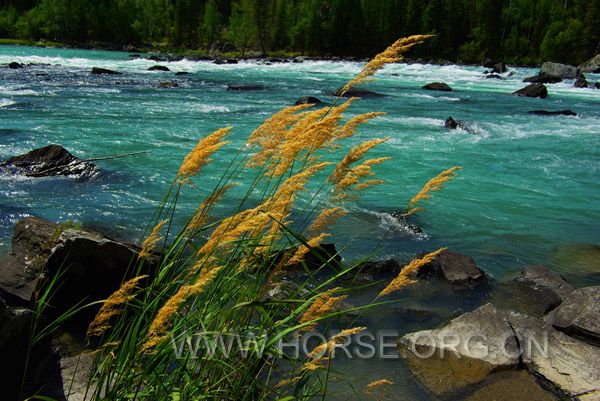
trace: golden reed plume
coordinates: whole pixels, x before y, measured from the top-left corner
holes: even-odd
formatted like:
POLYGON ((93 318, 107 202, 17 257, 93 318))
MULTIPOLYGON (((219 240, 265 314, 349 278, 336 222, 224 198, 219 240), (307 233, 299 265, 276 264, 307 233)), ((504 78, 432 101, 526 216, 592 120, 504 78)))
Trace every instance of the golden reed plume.
POLYGON ((202 166, 206 165, 210 160, 210 156, 216 151, 227 143, 222 140, 230 131, 231 126, 226 128, 222 128, 215 131, 199 141, 191 152, 185 157, 179 169, 178 176, 180 182, 185 182, 188 178, 197 174, 202 166))
POLYGON ((413 35, 413 36, 402 38, 398 40, 381 53, 377 55, 370 61, 369 61, 358 75, 347 83, 342 89, 338 95, 342 96, 349 91, 353 86, 366 82, 380 69, 387 64, 400 62, 404 59, 401 55, 409 50, 416 45, 423 43, 428 38, 432 37, 432 35, 413 35))
POLYGON ((139 282, 149 276, 145 275, 142 275, 129 280, 122 284, 120 288, 108 297, 104 302, 101 308, 88 328, 87 333, 87 338, 91 337, 100 336, 112 327, 110 320, 121 313, 123 305, 134 299, 133 292, 139 282))
POLYGON ((370 383, 366 386, 364 391, 366 395, 377 399, 381 401, 385 398, 386 391, 386 387, 394 384, 395 383, 387 379, 379 379, 381 380, 374 381, 370 383))
POLYGON ((305 363, 300 370, 302 372, 308 372, 322 369, 324 360, 329 358, 335 350, 336 346, 349 337, 363 332, 368 329, 365 327, 355 327, 357 328, 346 329, 333 336, 326 342, 315 347, 307 356, 310 360, 305 363))
POLYGON ((379 293, 379 297, 385 296, 397 291, 406 286, 416 283, 417 282, 409 277, 414 276, 420 268, 429 263, 440 254, 447 250, 447 248, 442 248, 434 252, 427 254, 421 258, 415 259, 408 264, 404 266, 398 276, 389 283, 388 286, 379 293))
POLYGON ((162 239, 162 235, 160 233, 164 225, 168 223, 168 220, 163 220, 156 225, 153 229, 148 237, 144 241, 142 244, 140 254, 139 252, 138 259, 150 256, 157 243, 162 239))
POLYGON ((442 187, 443 184, 453 179, 458 171, 463 168, 460 166, 456 166, 442 172, 435 177, 429 180, 416 195, 412 198, 408 204, 409 211, 404 215, 405 217, 419 211, 423 208, 417 208, 413 206, 417 205, 420 201, 432 198, 431 197, 431 192, 439 191, 442 187))
POLYGON ((211 208, 221 200, 227 191, 235 186, 235 184, 228 184, 221 187, 216 190, 210 195, 199 205, 185 230, 189 233, 191 233, 203 227, 208 221, 209 215, 211 208))
POLYGON ((341 289, 339 288, 335 288, 326 291, 319 295, 302 315, 299 320, 300 323, 310 323, 303 327, 303 331, 309 331, 314 329, 318 325, 315 321, 326 316, 327 315, 338 310, 341 303, 348 297, 344 295, 336 297, 332 295, 341 289))

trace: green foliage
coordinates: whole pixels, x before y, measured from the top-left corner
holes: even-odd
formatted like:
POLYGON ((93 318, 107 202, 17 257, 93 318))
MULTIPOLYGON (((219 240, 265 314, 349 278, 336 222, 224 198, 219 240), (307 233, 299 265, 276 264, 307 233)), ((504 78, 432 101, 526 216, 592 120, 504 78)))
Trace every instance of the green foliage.
POLYGON ((472 62, 479 62, 486 58, 518 63, 540 62, 547 58, 577 64, 600 52, 600 2, 580 0, 280 0, 105 0, 93 2, 86 0, 52 0, 28 1, 6 0, 0 12, 0 37, 34 40, 42 39, 69 42, 99 41, 125 45, 132 43, 144 44, 163 43, 179 48, 208 49, 215 43, 227 41, 235 45, 240 55, 254 49, 263 53, 283 51, 298 51, 303 53, 360 56, 373 55, 396 38, 417 32, 435 34, 435 38, 414 53, 416 57, 472 62))

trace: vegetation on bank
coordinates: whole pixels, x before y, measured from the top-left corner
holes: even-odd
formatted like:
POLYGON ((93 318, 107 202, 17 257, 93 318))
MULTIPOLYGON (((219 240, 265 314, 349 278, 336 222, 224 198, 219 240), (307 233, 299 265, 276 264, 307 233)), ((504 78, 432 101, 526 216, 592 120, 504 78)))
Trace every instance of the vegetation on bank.
POLYGON ((598 1, 574 0, 265 0, 108 0, 92 2, 85 0, 1 0, 0 5, 0 37, 37 41, 41 39, 74 44, 97 42, 153 48, 201 49, 245 53, 251 50, 267 54, 275 52, 298 52, 311 55, 368 56, 382 49, 394 39, 415 32, 434 34, 434 38, 413 53, 417 57, 467 62, 480 62, 486 58, 519 64, 527 64, 551 61, 578 64, 600 52, 600 5, 598 1))
MULTIPOLYGON (((359 126, 384 114, 372 112, 348 118, 343 116, 357 99, 339 97, 333 105, 325 107, 306 105, 286 107, 269 118, 253 132, 215 184, 213 192, 201 202, 182 230, 177 233, 171 223, 178 212, 178 198, 183 191, 194 191, 195 177, 210 168, 211 157, 225 147, 231 128, 222 128, 203 138, 184 159, 149 228, 138 258, 133 261, 120 289, 106 299, 88 330, 88 341, 92 344, 95 361, 87 399, 118 400, 129 399, 152 400, 282 400, 326 398, 333 354, 337 345, 366 329, 351 323, 307 354, 299 357, 280 353, 279 341, 294 333, 304 333, 316 328, 329 329, 337 316, 387 302, 387 296, 413 283, 415 273, 445 248, 413 260, 369 304, 344 307, 343 303, 352 289, 339 287, 339 278, 349 276, 360 265, 342 266, 338 256, 325 254, 319 246, 327 239, 332 224, 347 213, 347 207, 369 188, 384 182, 375 178, 376 167, 390 158, 380 156, 368 157, 369 153, 388 138, 370 139, 345 151, 349 139, 359 126), (232 215, 219 221, 211 217, 215 205, 225 200, 233 186, 242 187, 244 194, 232 215), (149 271, 144 256, 159 252, 163 256, 156 270, 149 271), (337 163, 329 163, 333 151, 346 153, 337 163), (281 279, 291 272, 305 271, 293 280, 281 279), (218 344, 228 348, 224 354, 218 344)), ((360 74, 341 89, 340 97, 354 86, 368 81, 384 64, 401 61, 401 54, 430 37, 421 35, 399 40, 367 64, 360 74)), ((420 211, 419 205, 453 177, 459 168, 455 166, 433 178, 407 203, 405 216, 420 211)), ((364 392, 375 396, 392 381, 382 377, 365 388, 364 392)), ((40 311, 52 304, 51 287, 44 292, 38 307, 40 311)), ((59 324, 55 323, 32 336, 37 340, 59 324)), ((77 312, 74 307, 59 323, 77 312)))

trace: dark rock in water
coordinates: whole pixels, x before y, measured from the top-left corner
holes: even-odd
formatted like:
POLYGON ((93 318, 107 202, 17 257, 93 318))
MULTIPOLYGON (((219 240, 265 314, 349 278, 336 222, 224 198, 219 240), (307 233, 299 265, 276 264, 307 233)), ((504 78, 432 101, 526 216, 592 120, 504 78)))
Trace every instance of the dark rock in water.
MULTIPOLYGON (((311 249, 304 257, 301 263, 286 266, 285 270, 289 272, 294 270, 296 273, 306 271, 311 272, 324 268, 336 270, 340 269, 341 256, 339 254, 334 244, 329 243, 325 243, 311 249)), ((288 256, 292 257, 298 248, 296 246, 288 249, 281 251, 274 255, 274 262, 276 264, 284 258, 288 256)))
MULTIPOLYGON (((348 98, 354 97, 363 98, 368 98, 381 97, 385 95, 379 93, 367 90, 354 88, 350 88, 349 90, 342 95, 341 96, 348 98)), ((336 96, 340 96, 342 88, 340 88, 334 92, 333 95, 336 96)))
POLYGON ((95 75, 104 75, 102 74, 111 75, 121 75, 122 73, 117 71, 106 69, 105 68, 93 67, 91 73, 95 75))
MULTIPOLYGON (((60 283, 46 312, 53 316, 63 313, 83 300, 87 303, 104 299, 117 290, 128 274, 130 263, 138 258, 139 248, 132 244, 112 239, 97 232, 82 229, 72 224, 57 224, 33 217, 20 220, 16 225, 12 242, 12 253, 0 260, 0 287, 5 292, 17 298, 25 305, 33 301, 37 290, 43 289, 43 285, 61 272, 60 283)), ((84 333, 98 309, 93 307, 78 314, 76 323, 81 323, 80 328, 84 333)), ((160 260, 160 255, 154 255, 145 259, 145 273, 151 275, 160 260)))
POLYGON ((406 215, 405 217, 405 212, 396 211, 391 213, 391 216, 396 219, 401 226, 409 231, 414 235, 419 236, 417 235, 423 234, 423 229, 416 224, 410 221, 406 215))
POLYGON ((490 72, 487 70, 486 70, 482 73, 485 75, 489 74, 490 72))
POLYGON ((517 281, 529 284, 539 289, 545 289, 550 291, 555 294, 562 301, 570 295, 575 289, 573 286, 566 282, 566 280, 560 275, 547 269, 546 267, 539 265, 532 265, 523 270, 516 279, 517 281))
POLYGON ((576 79, 580 73, 579 68, 572 66, 563 64, 550 62, 546 62, 541 65, 540 75, 547 75, 557 77, 564 79, 576 79))
POLYGON ((183 75, 188 75, 189 73, 190 72, 183 71, 179 71, 174 75, 178 76, 183 75))
POLYGON ((438 91, 451 92, 452 88, 446 84, 441 82, 437 82, 435 83, 430 83, 426 85, 423 86, 423 89, 427 90, 438 91))
POLYGON ((320 104, 322 103, 321 100, 315 97, 310 96, 306 96, 299 99, 295 102, 295 105, 312 104, 317 105, 315 104, 320 104))
POLYGON ((582 74, 574 83, 574 87, 579 88, 588 88, 589 86, 588 82, 582 74))
POLYGON ((462 126, 455 120, 451 117, 448 117, 445 122, 444 126, 448 129, 456 129, 462 126))
POLYGON ((535 75, 537 76, 532 76, 524 79, 523 82, 528 83, 550 84, 552 84, 562 82, 562 78, 552 76, 544 75, 535 75))
POLYGON ((556 115, 577 116, 578 114, 570 110, 549 111, 545 110, 532 110, 534 111, 529 111, 530 114, 538 115, 542 115, 549 116, 556 115))
POLYGON ((548 389, 536 377, 525 370, 509 370, 511 371, 497 372, 493 373, 478 387, 476 391, 463 400, 466 401, 530 401, 534 400, 539 401, 559 401, 561 397, 554 392, 548 389))
POLYGON ((158 86, 158 88, 174 88, 179 86, 176 82, 168 81, 164 82, 161 82, 158 86))
POLYGON ((547 97, 548 93, 547 88, 542 84, 532 84, 528 86, 517 91, 513 93, 514 96, 525 97, 541 98, 543 99, 547 97))
POLYGON ((595 88, 598 89, 600 89, 600 82, 596 82, 595 84, 595 88))
POLYGON ((600 347, 600 286, 577 289, 572 291, 565 298, 561 305, 548 314, 545 320, 559 330, 571 335, 581 338, 600 347))
POLYGON ((82 160, 74 156, 60 145, 53 144, 42 148, 36 149, 26 154, 10 158, 5 161, 0 163, 0 168, 9 171, 31 177, 62 176, 75 176, 79 178, 89 177, 98 173, 98 168, 94 163, 82 160))
POLYGON ((485 79, 495 79, 501 80, 505 79, 501 76, 497 74, 490 74, 486 76, 485 75, 485 79))
POLYGON ((149 71, 165 71, 167 72, 171 70, 167 67, 162 65, 155 65, 148 68, 149 71))
POLYGON ((500 74, 507 72, 507 68, 505 63, 501 62, 496 64, 495 64, 491 73, 500 74))
POLYGON ((20 69, 24 67, 21 63, 15 62, 11 62, 8 64, 8 68, 13 69, 20 69))
POLYGON ((449 251, 445 251, 439 255, 431 262, 420 269, 419 276, 428 276, 432 274, 436 274, 442 277, 453 286, 460 288, 473 288, 482 284, 486 281, 486 277, 484 273, 476 264, 472 258, 462 254, 449 251))
POLYGON ((259 91, 266 90, 266 87, 262 85, 251 85, 235 84, 232 84, 228 85, 227 90, 232 91, 259 91))

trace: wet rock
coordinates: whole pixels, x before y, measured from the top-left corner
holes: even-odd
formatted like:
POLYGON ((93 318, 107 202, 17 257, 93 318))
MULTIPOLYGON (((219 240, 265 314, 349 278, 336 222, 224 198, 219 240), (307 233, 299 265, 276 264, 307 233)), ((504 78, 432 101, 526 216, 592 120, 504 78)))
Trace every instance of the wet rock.
POLYGON ((6 66, 11 69, 20 69, 24 67, 23 64, 16 62, 11 62, 6 66))
POLYGON ((179 76, 184 75, 188 75, 189 73, 190 72, 183 71, 179 71, 174 75, 179 76))
POLYGON ((381 97, 385 95, 379 93, 367 90, 354 88, 349 89, 349 90, 342 95, 341 96, 341 92, 342 88, 337 89, 333 94, 335 96, 340 96, 348 98, 354 97, 363 98, 370 98, 381 97))
POLYGON ((491 373, 514 368, 519 365, 519 345, 513 331, 504 318, 503 312, 488 304, 472 312, 459 316, 442 328, 411 333, 401 338, 399 343, 401 355, 406 358, 407 364, 415 376, 435 395, 451 393, 482 381, 491 373))
POLYGON ((561 305, 548 314, 545 320, 556 328, 570 335, 581 338, 594 344, 600 347, 600 286, 577 289, 566 295, 561 305))
POLYGON ((564 79, 576 79, 580 73, 578 68, 573 66, 557 63, 550 62, 546 62, 541 65, 540 75, 547 75, 556 77, 564 79))
POLYGON ((266 87, 262 85, 253 85, 233 84, 229 84, 227 88, 228 91, 259 91, 266 90, 266 87))
POLYGON ((534 76, 528 77, 523 80, 523 82, 529 83, 548 84, 552 84, 562 82, 562 78, 546 75, 538 75, 534 76))
POLYGON ((516 279, 516 281, 528 284, 537 289, 547 290, 555 294, 561 302, 567 298, 575 289, 573 286, 566 282, 566 281, 562 276, 555 272, 550 271, 546 267, 539 265, 532 265, 524 269, 516 279))
POLYGON ((492 374, 478 389, 465 399, 465 401, 534 401, 559 401, 560 397, 544 388, 533 375, 524 370, 510 371, 492 374))
POLYGON ((65 398, 70 401, 91 401, 94 390, 94 385, 88 382, 92 373, 93 363, 94 358, 91 354, 83 353, 72 357, 64 357, 60 359, 60 370, 62 386, 62 392, 65 398))
POLYGON ((426 277, 435 274, 440 276, 455 287, 465 287, 472 288, 480 285, 484 283, 486 279, 484 272, 477 266, 474 260, 470 257, 462 254, 449 251, 445 251, 439 255, 431 262, 420 269, 419 276, 426 277))
POLYGON ((342 278, 345 283, 354 284, 365 284, 369 283, 396 275, 400 272, 402 265, 394 259, 388 259, 390 260, 376 261, 369 261, 362 263, 342 278))
POLYGON ((588 82, 582 74, 574 83, 574 87, 579 88, 588 88, 589 86, 588 82))
POLYGON ((171 70, 167 67, 162 65, 155 65, 148 68, 149 71, 163 71, 167 72, 171 70))
POLYGON ((311 96, 307 96, 299 99, 295 102, 295 105, 311 104, 315 105, 323 103, 321 101, 321 100, 315 97, 311 96))
POLYGON ((497 74, 490 74, 485 76, 485 79, 493 79, 502 80, 505 79, 501 76, 497 74))
POLYGON ((529 111, 530 114, 539 115, 549 116, 556 115, 577 116, 578 115, 576 112, 569 110, 549 111, 545 110, 532 110, 534 111, 529 111))
POLYGON ((493 66, 492 73, 499 74, 500 74, 504 73, 508 71, 506 64, 502 62, 498 63, 493 66))
POLYGON ((448 117, 445 122, 444 126, 448 129, 456 129, 461 128, 461 124, 455 120, 451 117, 448 117))
POLYGON ((542 98, 542 99, 547 97, 548 93, 547 89, 544 84, 532 84, 515 92, 512 95, 522 97, 542 98))
POLYGON ((444 83, 438 82, 434 82, 436 83, 430 83, 423 86, 423 89, 427 90, 438 91, 451 92, 452 88, 448 85, 444 83))
POLYGON ((597 55, 579 66, 579 70, 584 73, 600 73, 600 54, 597 55))
POLYGON ((596 89, 600 89, 600 82, 596 82, 594 86, 595 86, 596 89))
POLYGON ((105 68, 93 67, 91 73, 95 75, 121 75, 122 73, 117 71, 106 69, 105 68))
POLYGON ((85 178, 90 177, 98 173, 98 168, 94 163, 83 160, 76 157, 60 145, 52 144, 42 148, 36 149, 23 155, 12 157, 0 163, 0 169, 27 176, 32 177, 63 176, 71 176, 79 178, 85 178))
POLYGON ((160 82, 158 86, 158 88, 175 88, 179 86, 178 83, 170 81, 166 81, 164 82, 160 82))

